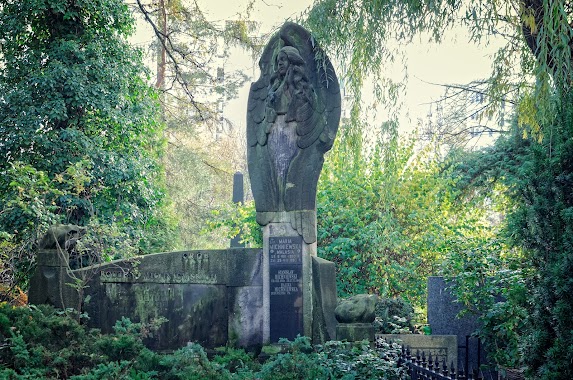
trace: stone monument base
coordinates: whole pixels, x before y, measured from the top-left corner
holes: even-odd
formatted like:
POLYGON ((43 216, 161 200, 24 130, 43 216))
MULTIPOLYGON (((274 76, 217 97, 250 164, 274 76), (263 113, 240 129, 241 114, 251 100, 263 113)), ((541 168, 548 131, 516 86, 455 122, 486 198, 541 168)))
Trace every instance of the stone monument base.
MULTIPOLYGON (((56 307, 79 309, 89 315, 88 326, 111 332, 117 320, 126 317, 136 323, 152 323, 166 318, 155 334, 144 341, 149 348, 159 350, 173 350, 183 347, 189 342, 197 342, 206 348, 229 345, 255 349, 266 343, 263 337, 263 322, 265 318, 263 311, 263 249, 236 249, 171 252, 140 256, 130 260, 120 260, 70 271, 66 253, 56 250, 43 250, 38 255, 36 272, 30 281, 29 300, 31 304, 50 304, 56 307), (85 286, 80 293, 74 285, 79 279, 85 286)), ((334 339, 335 323, 333 310, 336 304, 336 293, 334 263, 313 256, 311 260, 314 274, 312 278, 313 324, 312 332, 307 334, 316 344, 334 339)))
POLYGON ((395 342, 405 347, 409 348, 412 355, 416 355, 419 352, 424 352, 426 356, 432 355, 432 359, 437 359, 441 363, 445 360, 447 365, 453 364, 457 367, 458 359, 458 354, 457 337, 454 335, 431 335, 409 334, 380 334, 379 337, 391 342, 395 342))
POLYGON ((370 342, 375 342, 375 329, 372 323, 339 323, 336 329, 337 340, 344 341, 352 342, 356 342, 366 340, 370 342))

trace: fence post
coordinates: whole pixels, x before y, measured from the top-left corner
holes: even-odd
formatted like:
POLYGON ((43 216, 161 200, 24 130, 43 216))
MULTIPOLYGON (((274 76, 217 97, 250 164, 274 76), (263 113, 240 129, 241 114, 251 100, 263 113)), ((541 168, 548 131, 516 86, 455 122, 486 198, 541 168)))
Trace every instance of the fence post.
POLYGON ((449 375, 451 378, 455 380, 456 378, 456 369, 454 365, 453 360, 450 364, 450 368, 449 375))
POLYGON ((431 353, 429 355, 427 368, 429 371, 433 371, 433 361, 431 353))

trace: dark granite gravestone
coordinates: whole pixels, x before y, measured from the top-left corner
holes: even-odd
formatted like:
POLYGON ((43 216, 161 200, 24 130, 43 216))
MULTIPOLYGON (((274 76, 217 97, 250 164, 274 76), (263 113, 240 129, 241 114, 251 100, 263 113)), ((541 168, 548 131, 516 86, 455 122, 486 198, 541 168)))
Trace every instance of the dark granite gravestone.
POLYGON ((286 236, 284 237, 269 237, 269 269, 270 291, 270 339, 275 342, 282 338, 294 339, 303 329, 302 259, 302 236, 286 236))
MULTIPOLYGON (((433 335, 457 335, 458 357, 457 368, 464 368, 467 370, 476 369, 483 365, 488 365, 486 353, 478 338, 472 336, 480 326, 477 316, 473 315, 467 315, 458 319, 458 315, 462 310, 462 305, 457 302, 455 298, 448 289, 448 285, 445 281, 443 277, 429 277, 428 282, 427 317, 433 335)), ((494 371, 485 371, 484 375, 491 376, 495 376, 494 371)))

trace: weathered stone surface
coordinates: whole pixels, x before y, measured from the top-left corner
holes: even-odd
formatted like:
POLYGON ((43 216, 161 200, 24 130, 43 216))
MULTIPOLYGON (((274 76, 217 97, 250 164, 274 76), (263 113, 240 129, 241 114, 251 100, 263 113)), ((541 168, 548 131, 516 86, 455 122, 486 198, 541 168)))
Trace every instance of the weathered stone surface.
POLYGON ((396 342, 405 347, 409 347, 411 353, 415 355, 417 351, 425 352, 426 356, 432 355, 433 360, 437 358, 441 364, 444 359, 448 366, 452 363, 457 366, 458 360, 458 352, 457 337, 454 335, 432 335, 410 334, 380 334, 378 336, 383 338, 388 341, 396 342))
POLYGON ((318 257, 312 257, 313 287, 313 300, 314 304, 313 311, 313 335, 312 339, 314 343, 323 343, 327 341, 336 339, 336 328, 337 322, 335 318, 335 309, 337 305, 335 264, 331 262, 318 257))
POLYGON ((155 349, 177 349, 194 340, 207 347, 221 346, 230 342, 245 347, 262 345, 262 253, 260 249, 231 249, 233 250, 171 252, 142 256, 129 260, 122 260, 72 271, 66 267, 65 252, 55 250, 42 252, 38 258, 38 268, 32 280, 29 295, 30 303, 50 303, 59 307, 80 307, 90 316, 89 325, 109 332, 117 320, 126 317, 135 322, 150 323, 161 318, 167 319, 155 334, 144 343, 155 349), (65 283, 73 283, 73 279, 83 279, 86 285, 82 290, 81 299, 77 290, 65 283))
POLYGON ((370 342, 374 342, 375 338, 375 330, 374 326, 370 323, 342 323, 337 325, 336 329, 337 339, 341 341, 356 342, 366 340, 370 342))
POLYGON ((233 248, 227 256, 228 264, 228 277, 227 286, 231 286, 235 287, 240 286, 262 286, 262 257, 260 249, 233 248))
POLYGON ((263 341, 262 331, 263 323, 263 309, 262 286, 243 286, 228 288, 229 324, 228 338, 231 345, 250 348, 254 347, 261 346, 263 341))
POLYGON ((343 323, 372 323, 375 318, 375 308, 378 297, 376 295, 360 294, 361 295, 356 295, 340 301, 335 310, 335 315, 338 322, 343 323))
POLYGON ((291 226, 300 233, 308 244, 316 242, 316 186, 324 160, 322 155, 332 147, 340 118, 340 89, 334 70, 326 55, 315 43, 308 32, 299 25, 288 22, 271 39, 265 48, 259 63, 261 75, 257 82, 252 83, 249 98, 247 116, 248 165, 259 225, 265 225, 276 220, 276 213, 287 212, 291 214, 291 226))
POLYGON ((58 249, 67 250, 74 246, 76 242, 86 231, 85 227, 81 227, 76 225, 71 225, 57 224, 50 227, 39 243, 40 250, 53 250, 58 249))
MULTIPOLYGON (((90 316, 89 325, 109 332, 117 320, 127 316, 134 322, 151 323, 162 318, 168 319, 146 343, 154 349, 176 349, 185 345, 190 341, 197 341, 209 348, 229 343, 243 347, 257 347, 263 344, 264 301, 263 292, 263 257, 261 249, 242 249, 172 252, 137 257, 71 271, 67 267, 66 251, 44 250, 38 256, 38 268, 31 281, 29 299, 32 304, 48 303, 61 308, 80 308, 90 316), (81 294, 71 285, 77 278, 86 282, 81 294)), ((298 334, 310 335, 316 343, 335 338, 336 323, 334 312, 336 301, 336 293, 334 264, 311 255, 301 237, 296 235, 293 241, 277 242, 273 256, 275 283, 275 297, 289 299, 291 304, 278 302, 274 307, 277 314, 275 337, 294 337, 298 334), (312 264, 312 281, 308 279, 309 291, 315 295, 308 298, 314 307, 300 310, 301 293, 298 289, 293 299, 293 287, 303 287, 300 269, 305 256, 312 264), (301 320, 283 314, 285 304, 297 308, 298 317, 313 325, 308 334, 301 326, 301 320), (285 265, 295 265, 298 269, 286 268, 285 265), (293 243, 300 247, 293 251, 293 243), (297 281, 291 281, 294 274, 297 281)), ((292 228, 284 234, 293 233, 292 228)))
POLYGON ((101 329, 105 332, 110 332, 114 322, 124 316, 129 317, 133 322, 150 323, 162 317, 167 319, 169 323, 164 323, 153 337, 148 339, 145 343, 151 348, 161 350, 177 347, 183 347, 190 341, 195 341, 207 347, 225 345, 227 341, 227 314, 226 287, 221 285, 189 284, 137 283, 105 283, 102 296, 97 300, 91 300, 100 302, 101 329))
POLYGON ((123 316, 130 318, 133 322, 150 323, 161 318, 168 319, 155 334, 144 343, 154 349, 174 349, 184 346, 190 341, 196 341, 208 348, 226 344, 228 336, 228 311, 227 296, 228 268, 228 251, 220 251, 195 251, 173 252, 141 256, 133 260, 124 260, 97 267, 88 267, 77 273, 93 273, 93 277, 85 290, 86 295, 90 296, 90 302, 84 305, 85 310, 91 318, 89 323, 105 332, 110 331, 115 322, 123 316))
POLYGON ((75 284, 74 279, 68 274, 68 256, 66 251, 55 249, 42 249, 38 254, 36 271, 30 280, 30 290, 28 296, 29 303, 34 304, 48 304, 60 308, 72 307, 77 309, 80 305, 79 295, 76 289, 70 285, 75 284))

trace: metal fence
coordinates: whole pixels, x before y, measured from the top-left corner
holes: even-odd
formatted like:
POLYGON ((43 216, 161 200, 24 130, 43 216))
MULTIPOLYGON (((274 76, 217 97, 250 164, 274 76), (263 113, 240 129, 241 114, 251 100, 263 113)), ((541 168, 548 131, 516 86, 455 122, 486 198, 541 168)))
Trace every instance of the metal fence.
POLYGON ((483 380, 483 379, 478 370, 471 370, 469 374, 462 368, 457 371, 453 362, 448 366, 444 359, 441 364, 436 358, 432 358, 431 354, 427 357, 425 352, 417 351, 415 355, 411 354, 409 347, 403 347, 400 359, 400 364, 407 367, 411 380, 483 380))

